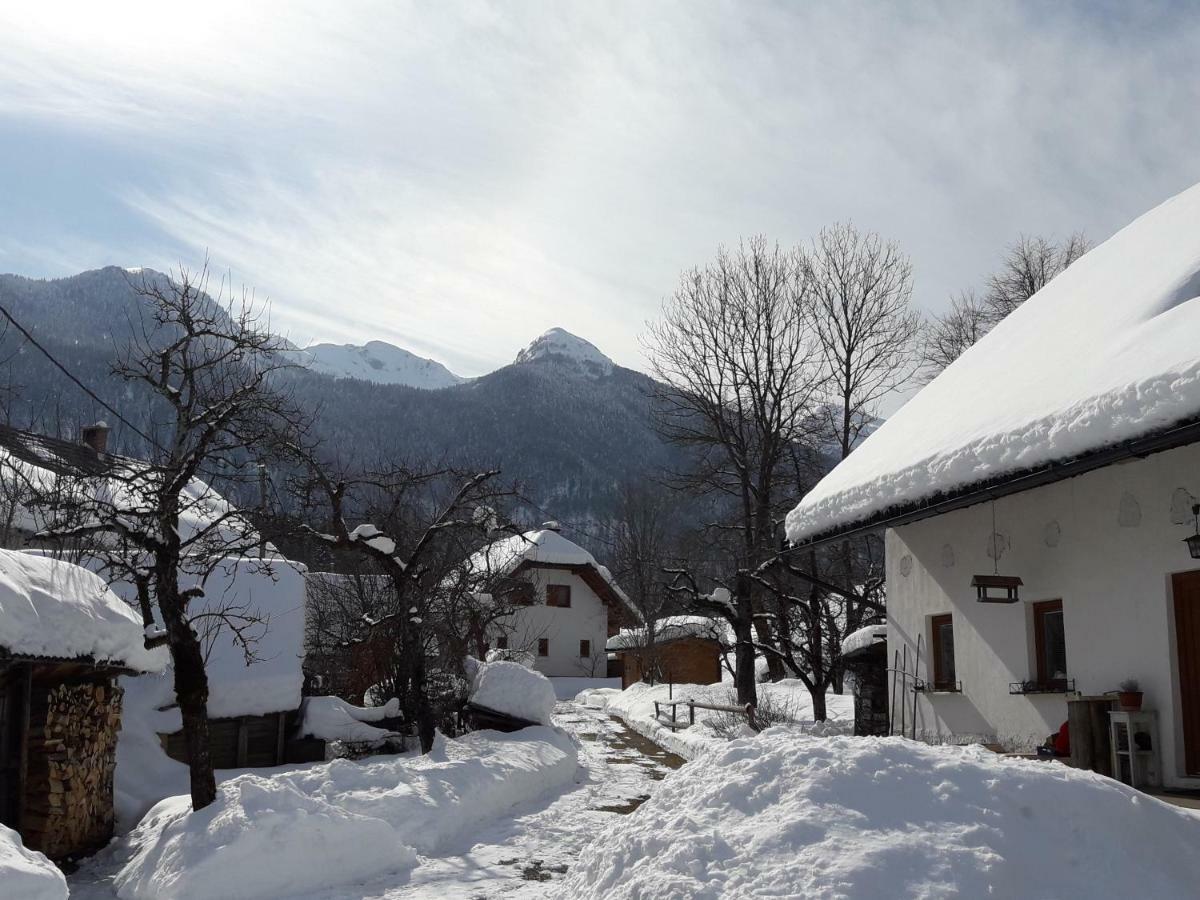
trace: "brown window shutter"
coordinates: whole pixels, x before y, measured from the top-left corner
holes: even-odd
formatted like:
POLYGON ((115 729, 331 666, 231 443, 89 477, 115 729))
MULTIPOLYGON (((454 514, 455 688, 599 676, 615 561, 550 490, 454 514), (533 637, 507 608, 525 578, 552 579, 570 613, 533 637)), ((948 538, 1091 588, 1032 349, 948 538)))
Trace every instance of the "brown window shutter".
POLYGON ((540 638, 538 641, 538 655, 541 657, 547 657, 549 654, 549 640, 546 638, 540 638))
POLYGON ((590 640, 580 640, 580 658, 589 658, 591 654, 590 640))

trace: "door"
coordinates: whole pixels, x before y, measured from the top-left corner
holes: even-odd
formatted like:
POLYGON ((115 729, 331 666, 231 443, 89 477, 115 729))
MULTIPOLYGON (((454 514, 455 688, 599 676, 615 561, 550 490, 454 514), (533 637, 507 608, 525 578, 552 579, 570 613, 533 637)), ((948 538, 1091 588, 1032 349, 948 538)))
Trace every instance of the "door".
POLYGON ((1200 570, 1172 575, 1180 687, 1182 725, 1185 747, 1185 775, 1200 776, 1200 570))
POLYGON ((14 829, 20 826, 22 780, 22 751, 24 739, 28 690, 27 668, 19 665, 0 675, 0 823, 14 829))

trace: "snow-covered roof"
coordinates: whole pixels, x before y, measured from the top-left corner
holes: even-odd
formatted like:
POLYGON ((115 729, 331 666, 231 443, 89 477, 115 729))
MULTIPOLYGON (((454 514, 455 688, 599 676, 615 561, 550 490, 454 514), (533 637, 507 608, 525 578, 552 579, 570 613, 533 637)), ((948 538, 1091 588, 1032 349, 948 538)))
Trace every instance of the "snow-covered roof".
POLYGON ((1200 414, 1200 185, 1196 185, 1150 211, 1077 261, 1009 316, 915 396, 809 492, 786 519, 789 540, 802 541, 975 484, 1068 459, 1159 431, 1200 414))
MULTIPOLYGON (((690 616, 682 615, 662 618, 655 621, 654 636, 655 643, 659 644, 688 637, 706 638, 720 642, 726 637, 727 624, 704 616, 690 616)), ((642 646, 646 641, 646 632, 643 626, 621 630, 607 641, 606 650, 620 650, 642 646)))
POLYGON ((86 658, 147 672, 160 672, 168 662, 166 649, 147 650, 144 645, 144 629, 139 617, 132 608, 111 591, 100 577, 80 566, 59 559, 0 549, 0 648, 9 654, 64 659, 86 658))
POLYGON ((844 639, 841 644, 841 653, 843 657, 847 656, 886 640, 887 632, 886 624, 867 625, 853 632, 844 639))
POLYGON ((466 563, 467 574, 478 577, 501 577, 512 573, 524 563, 553 565, 584 566, 593 568, 623 602, 629 607, 630 599, 617 583, 608 568, 600 564, 590 552, 551 529, 542 529, 506 537, 489 544, 471 556, 466 563))

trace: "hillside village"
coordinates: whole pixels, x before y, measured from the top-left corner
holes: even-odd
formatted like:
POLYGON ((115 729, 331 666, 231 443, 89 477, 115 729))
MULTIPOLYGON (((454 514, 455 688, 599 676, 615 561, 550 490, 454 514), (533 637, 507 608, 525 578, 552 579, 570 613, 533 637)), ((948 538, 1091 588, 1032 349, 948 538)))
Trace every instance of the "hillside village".
POLYGON ((224 8, 184 35, 164 10, 0 14, 0 117, 19 139, 0 136, 0 178, 25 233, 1 227, 0 338, 0 900, 402 900, 427 897, 595 900, 1200 897, 1200 191, 1192 165, 1161 149, 1182 109, 1171 65, 1200 24, 1188 11, 896 10, 585 6, 394 9, 224 8), (1077 121, 1041 106, 1079 67, 1077 121), (1168 96, 1128 119, 1121 92, 1168 96), (113 185, 136 169, 140 187, 113 206, 113 185), (1015 141, 1002 116, 1038 125, 1015 141), (871 97, 906 117, 867 115, 871 97), (269 300, 242 276, 285 288, 269 300), (174 123, 196 140, 165 140, 174 123))

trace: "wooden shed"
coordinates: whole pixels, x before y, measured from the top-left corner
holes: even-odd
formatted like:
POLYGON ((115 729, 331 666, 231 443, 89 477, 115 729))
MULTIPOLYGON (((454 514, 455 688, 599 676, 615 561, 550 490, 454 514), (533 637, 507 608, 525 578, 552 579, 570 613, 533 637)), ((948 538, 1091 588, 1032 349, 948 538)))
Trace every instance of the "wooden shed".
POLYGON ((658 682, 663 681, 692 684, 713 684, 721 681, 722 632, 718 623, 704 617, 678 616, 658 620, 652 638, 645 627, 623 629, 608 641, 607 649, 615 654, 620 664, 623 689, 640 681, 658 682))
POLYGON ((58 861, 91 852, 107 844, 113 834, 116 749, 122 705, 122 691, 116 682, 117 675, 159 670, 165 665, 165 650, 147 651, 139 618, 96 575, 68 562, 0 549, 0 822, 17 831, 26 846, 58 861))

